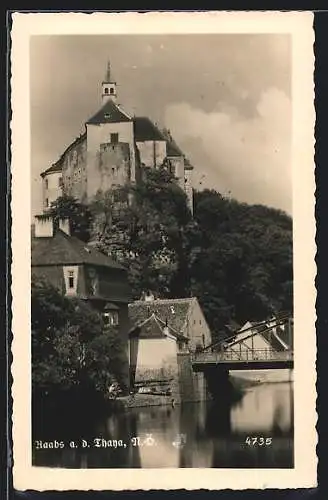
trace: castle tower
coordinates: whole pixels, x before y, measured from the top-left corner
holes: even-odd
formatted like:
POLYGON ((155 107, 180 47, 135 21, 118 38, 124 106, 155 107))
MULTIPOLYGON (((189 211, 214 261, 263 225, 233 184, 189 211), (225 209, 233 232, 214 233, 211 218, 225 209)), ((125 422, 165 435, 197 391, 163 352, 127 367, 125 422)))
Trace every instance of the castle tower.
POLYGON ((107 69, 104 81, 102 83, 102 100, 103 104, 104 104, 110 100, 111 100, 116 103, 117 95, 117 90, 116 83, 112 78, 111 73, 110 62, 108 62, 107 69))

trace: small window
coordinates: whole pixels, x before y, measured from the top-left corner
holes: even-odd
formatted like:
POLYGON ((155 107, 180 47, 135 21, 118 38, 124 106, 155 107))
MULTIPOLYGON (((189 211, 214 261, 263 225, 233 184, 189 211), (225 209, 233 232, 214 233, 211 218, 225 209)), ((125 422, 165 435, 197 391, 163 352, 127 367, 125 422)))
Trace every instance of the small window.
POLYGON ((103 320, 105 325, 108 326, 117 326, 119 322, 118 319, 118 312, 116 311, 111 311, 109 312, 105 312, 103 315, 103 320))
POLYGON ((114 89, 112 86, 110 89, 110 94, 114 94, 114 89))
POLYGON ((45 206, 48 207, 49 207, 49 200, 47 197, 45 200, 45 206))
POLYGON ((48 179, 45 179, 45 188, 48 189, 48 179))
POLYGON ((107 87, 104 89, 104 93, 107 94, 109 93, 109 91, 107 87))
POLYGON ((58 186, 61 187, 62 187, 63 183, 63 178, 61 177, 59 177, 58 182, 58 186))
POLYGON ((70 289, 73 289, 74 287, 74 273, 73 271, 69 271, 68 276, 68 284, 70 289))
POLYGON ((111 143, 118 143, 118 137, 119 139, 118 133, 112 133, 110 136, 111 143))

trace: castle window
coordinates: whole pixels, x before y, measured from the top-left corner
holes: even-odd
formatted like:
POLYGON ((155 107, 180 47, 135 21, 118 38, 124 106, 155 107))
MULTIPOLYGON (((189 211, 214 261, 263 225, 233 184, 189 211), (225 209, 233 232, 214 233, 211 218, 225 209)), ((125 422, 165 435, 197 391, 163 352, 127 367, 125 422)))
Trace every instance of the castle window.
POLYGON ((110 136, 111 143, 118 143, 118 133, 111 133, 110 136))
POLYGON ((109 93, 109 89, 107 88, 105 88, 104 91, 105 94, 108 94, 109 93))
POLYGON ((68 276, 68 285, 70 289, 73 289, 74 287, 74 273, 73 271, 69 271, 68 276))

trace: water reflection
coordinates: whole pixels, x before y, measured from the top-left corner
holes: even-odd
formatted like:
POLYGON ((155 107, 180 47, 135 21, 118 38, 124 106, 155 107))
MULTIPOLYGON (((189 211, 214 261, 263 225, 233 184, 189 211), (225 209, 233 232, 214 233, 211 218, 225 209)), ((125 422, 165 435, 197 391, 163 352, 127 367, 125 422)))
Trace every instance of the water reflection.
POLYGON ((261 384, 248 389, 240 402, 230 407, 221 403, 195 403, 174 407, 159 407, 134 409, 127 412, 112 414, 85 425, 82 431, 80 422, 78 433, 69 435, 67 426, 65 435, 57 432, 44 429, 34 433, 34 440, 39 439, 47 440, 63 439, 65 446, 59 449, 49 449, 33 450, 33 464, 52 467, 97 468, 105 467, 120 468, 130 468, 195 467, 202 468, 221 467, 271 467, 280 468, 293 467, 293 417, 292 412, 293 390, 292 383, 261 384), (123 446, 115 446, 93 447, 95 437, 111 440, 122 440, 123 446), (271 445, 247 444, 246 437, 272 438, 271 445), (70 448, 69 440, 76 438, 78 448, 70 448), (133 438, 139 437, 138 446, 133 446, 133 438), (82 448, 81 439, 88 443, 88 447, 82 448))

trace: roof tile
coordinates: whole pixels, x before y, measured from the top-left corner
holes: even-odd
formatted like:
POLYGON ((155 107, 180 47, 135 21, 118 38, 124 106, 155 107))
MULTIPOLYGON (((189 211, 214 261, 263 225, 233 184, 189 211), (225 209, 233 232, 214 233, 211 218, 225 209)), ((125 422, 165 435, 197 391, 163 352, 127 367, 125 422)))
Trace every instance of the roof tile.
POLYGON ((177 332, 181 333, 187 318, 189 308, 191 304, 196 298, 184 298, 182 299, 156 299, 152 301, 136 301, 130 304, 129 305, 129 313, 131 324, 136 325, 145 320, 154 313, 164 324, 167 320, 168 325, 174 329, 177 332))
POLYGON ((136 117, 133 119, 134 125, 134 134, 136 142, 151 141, 165 141, 165 137, 162 133, 151 120, 147 117, 136 117))
POLYGON ((126 122, 132 121, 112 100, 108 100, 97 113, 90 118, 86 123, 87 124, 115 123, 126 122))
POLYGON ((104 254, 88 246, 76 237, 70 236, 58 229, 53 237, 32 238, 32 266, 62 265, 85 264, 114 268, 123 270, 123 267, 104 254))

